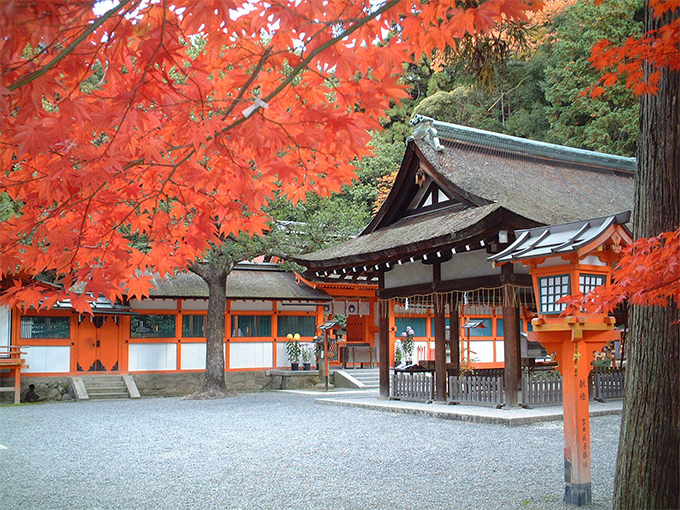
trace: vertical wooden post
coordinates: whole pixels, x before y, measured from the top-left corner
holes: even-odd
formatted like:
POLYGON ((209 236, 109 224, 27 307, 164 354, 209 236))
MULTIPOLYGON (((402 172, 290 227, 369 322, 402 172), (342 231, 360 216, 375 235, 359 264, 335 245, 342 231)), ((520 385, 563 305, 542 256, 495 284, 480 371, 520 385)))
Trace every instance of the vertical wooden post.
POLYGON ((460 320, 458 310, 458 302, 457 295, 454 293, 449 302, 449 335, 450 357, 450 362, 453 369, 458 371, 460 368, 460 341, 459 337, 460 327, 460 320))
MULTIPOLYGON (((445 311, 446 301, 443 295, 433 293, 435 352, 435 380, 436 388, 435 397, 437 401, 447 401, 447 396, 446 357, 446 336, 445 332, 446 318, 445 311)), ((433 280, 435 288, 441 284, 441 263, 437 262, 433 266, 433 280)))
MULTIPOLYGON (((389 397, 390 379, 389 381, 390 359, 390 353, 389 330, 390 318, 389 301, 378 300, 377 304, 379 333, 379 369, 380 395, 385 398, 389 397)), ((384 289, 384 273, 379 273, 378 294, 378 298, 384 289)))
POLYGON ((380 395, 385 398, 389 397, 389 384, 390 356, 389 333, 389 302, 378 301, 379 317, 379 365, 380 395))
POLYGON ((608 341, 619 339, 619 332, 613 329, 614 320, 584 318, 584 323, 574 322, 564 318, 556 318, 546 327, 534 320, 534 331, 529 333, 529 340, 540 342, 548 352, 554 352, 562 378, 562 383, 564 418, 564 438, 565 502, 577 506, 587 505, 592 501, 591 486, 590 428, 589 411, 589 384, 588 379, 593 358, 593 352, 600 351, 608 341), (592 320, 593 326, 588 324, 592 320))
POLYGON ((435 294, 434 297, 435 360, 436 401, 447 401, 446 356, 445 319, 446 321, 445 308, 446 304, 444 296, 435 294))
POLYGON ((518 407, 518 394, 521 378, 521 352, 519 328, 519 322, 516 303, 515 289, 510 284, 513 274, 513 269, 512 264, 506 264, 502 266, 502 274, 505 284, 503 288, 503 308, 504 344, 504 361, 505 405, 508 407, 518 407))

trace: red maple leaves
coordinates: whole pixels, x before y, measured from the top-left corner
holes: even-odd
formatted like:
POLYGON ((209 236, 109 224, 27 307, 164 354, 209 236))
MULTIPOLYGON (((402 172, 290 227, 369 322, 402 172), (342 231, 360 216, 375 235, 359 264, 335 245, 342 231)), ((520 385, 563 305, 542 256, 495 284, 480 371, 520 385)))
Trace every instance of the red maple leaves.
MULTIPOLYGON (((637 95, 655 94, 658 89, 658 82, 664 69, 680 71, 680 18, 676 17, 657 29, 647 32, 641 36, 628 38, 621 46, 615 46, 608 40, 599 41, 592 47, 590 60, 594 67, 604 73, 598 83, 589 88, 587 92, 596 97, 604 93, 606 87, 611 86, 619 80, 625 80, 626 85, 637 95)), ((680 0, 650 0, 649 5, 656 19, 680 9, 680 0)))
POLYGON ((664 233, 654 237, 638 239, 630 246, 624 249, 623 256, 613 272, 613 284, 597 287, 586 295, 578 295, 563 299, 570 305, 564 314, 574 313, 580 309, 597 314, 610 312, 626 299, 631 304, 647 306, 666 306, 673 303, 680 308, 680 230, 664 233))
POLYGON ((124 293, 132 297, 146 296, 151 282, 142 275, 151 270, 167 274, 184 267, 222 237, 240 231, 258 233, 267 227, 263 208, 275 193, 282 193, 295 202, 311 190, 326 196, 354 178, 353 160, 369 154, 369 130, 380 129, 379 119, 391 102, 407 96, 397 80, 412 53, 429 52, 467 32, 492 29, 498 21, 525 19, 524 11, 536 8, 517 0, 493 0, 464 9, 453 1, 425 3, 397 0, 376 4, 367 0, 255 2, 194 0, 174 0, 172 4, 123 0, 103 14, 94 14, 92 2, 0 2, 1 33, 0 44, 0 189, 22 206, 20 212, 0 225, 0 278, 22 275, 5 295, 5 301, 38 307, 53 302, 54 287, 26 286, 27 280, 48 270, 59 287, 114 299, 124 293), (394 27, 401 27, 400 37, 384 40, 394 27))

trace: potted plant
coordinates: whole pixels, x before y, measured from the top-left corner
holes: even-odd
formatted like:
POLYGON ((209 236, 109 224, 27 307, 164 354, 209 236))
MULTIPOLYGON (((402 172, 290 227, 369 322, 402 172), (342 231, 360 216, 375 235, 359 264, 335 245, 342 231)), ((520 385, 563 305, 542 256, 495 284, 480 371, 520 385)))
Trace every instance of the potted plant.
POLYGON ((310 370, 311 366, 311 362, 314 355, 314 349, 308 344, 306 344, 301 347, 301 356, 304 370, 310 370))
POLYGON ((301 351, 300 341, 300 336, 297 332, 295 335, 291 334, 286 335, 288 340, 286 346, 286 351, 288 359, 291 365, 291 370, 298 370, 301 351))

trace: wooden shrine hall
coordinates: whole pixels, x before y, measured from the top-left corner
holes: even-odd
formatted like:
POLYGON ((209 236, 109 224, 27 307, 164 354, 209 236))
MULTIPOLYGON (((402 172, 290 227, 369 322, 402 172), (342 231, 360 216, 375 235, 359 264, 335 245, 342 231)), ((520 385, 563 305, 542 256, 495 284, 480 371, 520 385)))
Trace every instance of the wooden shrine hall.
POLYGON ((503 250, 515 240, 515 230, 601 217, 632 209, 635 159, 627 158, 528 140, 446 123, 417 115, 412 122, 416 129, 407 142, 402 164, 387 199, 367 227, 356 237, 334 247, 297 257, 295 261, 307 268, 303 275, 308 280, 344 283, 377 283, 380 381, 381 396, 390 395, 390 368, 394 359, 394 337, 400 333, 390 329, 389 314, 408 314, 410 310, 426 307, 433 309, 435 397, 439 402, 447 399, 447 371, 460 369, 460 358, 469 359, 470 353, 461 352, 458 334, 463 326, 459 319, 462 308, 477 305, 502 309, 502 345, 496 357, 504 362, 505 406, 517 406, 521 366, 520 334, 534 305, 532 284, 528 269, 507 264, 495 269, 487 258, 503 250), (451 335, 447 340, 447 322, 451 335))

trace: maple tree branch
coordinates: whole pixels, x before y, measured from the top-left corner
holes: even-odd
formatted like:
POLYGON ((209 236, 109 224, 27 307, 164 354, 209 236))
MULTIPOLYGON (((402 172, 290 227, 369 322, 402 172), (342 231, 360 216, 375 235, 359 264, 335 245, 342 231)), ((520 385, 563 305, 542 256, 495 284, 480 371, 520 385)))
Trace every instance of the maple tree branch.
MULTIPOLYGON (((267 103, 269 102, 288 86, 300 73, 306 69, 308 64, 319 54, 340 41, 353 33, 363 26, 402 1, 403 0, 391 0, 381 7, 335 37, 311 51, 291 72, 288 76, 279 86, 261 100, 267 103)), ((220 130, 219 135, 222 135, 246 121, 251 116, 240 118, 229 125, 220 130)))
POLYGON ((81 43, 98 28, 118 11, 133 0, 121 0, 121 3, 112 8, 84 30, 82 34, 78 37, 49 62, 39 69, 29 74, 25 77, 7 86, 10 91, 15 90, 27 84, 40 77, 46 73, 63 59, 74 51, 77 46, 81 43))
POLYGON ((254 81, 264 65, 265 61, 268 59, 271 54, 271 47, 268 47, 262 55, 252 74, 246 82, 242 87, 237 97, 231 100, 232 104, 228 107, 222 118, 225 120, 232 112, 236 105, 243 97, 250 86, 254 81))
POLYGON ((275 89, 262 100, 268 102, 282 91, 286 87, 304 70, 314 57, 353 33, 363 26, 402 1, 403 0, 391 0, 382 6, 382 7, 371 13, 335 37, 311 51, 308 56, 303 59, 292 71, 286 79, 275 89))

